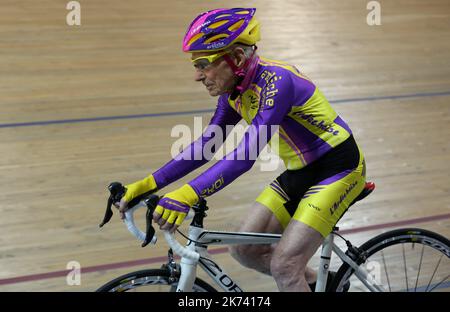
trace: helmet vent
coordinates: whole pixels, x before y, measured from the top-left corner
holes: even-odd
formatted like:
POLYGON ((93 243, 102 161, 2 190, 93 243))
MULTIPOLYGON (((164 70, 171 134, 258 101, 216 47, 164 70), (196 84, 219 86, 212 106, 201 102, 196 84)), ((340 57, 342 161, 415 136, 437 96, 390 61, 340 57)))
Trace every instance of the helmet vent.
POLYGON ((229 35, 225 34, 219 34, 214 36, 213 36, 210 38, 204 41, 205 44, 207 44, 218 41, 221 39, 229 37, 229 35))
POLYGON ((228 17, 232 15, 230 14, 223 14, 218 16, 214 19, 218 19, 224 17, 228 17))
POLYGON ((223 20, 216 22, 208 26, 209 29, 215 29, 229 22, 227 21, 229 20, 223 20))
POLYGON ((241 27, 245 20, 243 19, 235 23, 227 29, 230 31, 235 31, 241 27))
POLYGON ((199 33, 197 34, 190 39, 187 45, 189 46, 191 45, 205 34, 203 33, 199 33))

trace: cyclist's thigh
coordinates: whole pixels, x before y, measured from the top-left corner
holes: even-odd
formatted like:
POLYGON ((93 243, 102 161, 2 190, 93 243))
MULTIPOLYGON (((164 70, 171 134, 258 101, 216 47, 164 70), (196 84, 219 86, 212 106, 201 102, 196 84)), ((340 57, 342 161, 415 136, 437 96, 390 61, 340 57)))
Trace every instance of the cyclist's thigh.
POLYGON ((278 229, 277 233, 282 233, 287 226, 290 221, 293 214, 289 212, 285 205, 285 204, 289 202, 289 197, 279 182, 278 178, 275 180, 266 187, 256 199, 255 206, 260 208, 258 210, 264 215, 266 219, 270 220, 270 225, 276 225, 278 229))
POLYGON ((239 231, 247 232, 251 232, 272 233, 277 234, 282 233, 283 229, 280 223, 269 208, 259 202, 255 202, 250 209, 248 214, 243 220, 240 226, 239 231))

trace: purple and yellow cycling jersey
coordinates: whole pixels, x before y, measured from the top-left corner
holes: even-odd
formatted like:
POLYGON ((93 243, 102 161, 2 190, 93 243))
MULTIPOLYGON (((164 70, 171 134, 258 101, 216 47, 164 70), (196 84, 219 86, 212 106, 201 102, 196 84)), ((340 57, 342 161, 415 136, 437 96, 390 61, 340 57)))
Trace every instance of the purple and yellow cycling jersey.
POLYGON ((283 161, 287 169, 294 170, 302 168, 313 162, 344 141, 352 134, 347 124, 338 116, 322 93, 312 82, 293 66, 283 62, 258 58, 254 69, 246 79, 250 82, 243 93, 233 100, 229 93, 219 97, 216 110, 204 134, 176 157, 153 174, 159 189, 173 182, 206 163, 209 159, 205 158, 202 152, 204 147, 215 135, 215 130, 218 126, 226 135, 227 125, 235 125, 243 118, 250 126, 247 130, 243 139, 235 150, 194 179, 189 182, 198 195, 203 197, 211 195, 229 184, 252 167, 256 158, 248 156, 254 152, 258 155, 270 139, 277 142, 277 146, 272 146, 283 161), (277 126, 275 132, 273 126, 277 126), (272 136, 277 136, 277 140, 272 136))

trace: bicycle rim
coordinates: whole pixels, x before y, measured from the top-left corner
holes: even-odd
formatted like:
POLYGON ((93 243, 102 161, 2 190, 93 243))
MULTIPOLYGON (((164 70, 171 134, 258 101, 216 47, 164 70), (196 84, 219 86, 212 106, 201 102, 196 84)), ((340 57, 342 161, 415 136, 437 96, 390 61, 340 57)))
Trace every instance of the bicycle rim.
MULTIPOLYGON (((367 260, 361 264, 371 275, 378 285, 388 292, 409 292, 450 291, 450 244, 448 239, 434 232, 415 228, 407 228, 387 232, 377 236, 363 244, 359 249, 366 252, 367 260)), ((330 291, 342 291, 343 286, 348 279, 351 285, 349 291, 370 291, 355 275, 353 269, 345 262, 338 271, 335 278, 330 287, 330 291)))
MULTIPOLYGON (((122 292, 126 291, 139 292, 175 292, 178 284, 178 276, 173 279, 170 278, 170 273, 168 270, 160 269, 150 269, 148 270, 138 271, 126 274, 115 279, 107 283, 98 289, 97 292, 122 292)), ((203 280, 196 278, 192 292, 216 292, 217 290, 203 280)))

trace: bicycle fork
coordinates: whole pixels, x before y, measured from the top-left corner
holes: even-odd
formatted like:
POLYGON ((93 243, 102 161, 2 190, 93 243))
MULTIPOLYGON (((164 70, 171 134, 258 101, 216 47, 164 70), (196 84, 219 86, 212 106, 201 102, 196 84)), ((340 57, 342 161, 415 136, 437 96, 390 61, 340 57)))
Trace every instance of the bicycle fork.
MULTIPOLYGON (((179 292, 192 292, 194 283, 196 278, 196 272, 198 261, 186 258, 187 257, 182 257, 180 263, 180 270, 181 272, 179 282, 176 291, 179 292)), ((189 239, 197 238, 199 233, 203 229, 192 227, 191 225, 189 232, 189 239)), ((192 251, 196 251, 195 245, 192 241, 187 245, 187 249, 192 251)))

